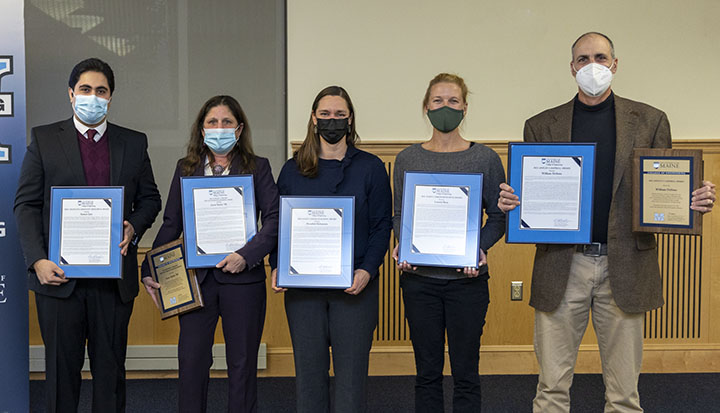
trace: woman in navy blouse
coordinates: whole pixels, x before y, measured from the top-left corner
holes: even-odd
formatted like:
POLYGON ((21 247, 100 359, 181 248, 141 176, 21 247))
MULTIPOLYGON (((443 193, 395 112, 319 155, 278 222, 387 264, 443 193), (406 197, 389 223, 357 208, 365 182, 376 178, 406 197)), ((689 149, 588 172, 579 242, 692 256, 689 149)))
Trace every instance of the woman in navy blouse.
MULTIPOLYGON (((352 287, 343 290, 303 289, 285 289, 277 287, 276 268, 272 273, 272 287, 275 292, 285 292, 285 306, 294 352, 298 412, 328 412, 330 402, 329 389, 330 345, 332 352, 335 381, 334 404, 337 412, 364 412, 366 408, 366 385, 369 353, 378 316, 378 270, 387 251, 391 227, 391 193, 388 176, 383 163, 377 156, 357 149, 356 117, 350 97, 342 87, 332 86, 322 89, 313 102, 306 138, 298 151, 285 164, 278 179, 280 195, 328 196, 355 196, 354 275, 352 287)), ((271 266, 276 267, 275 257, 271 257, 271 266)))
MULTIPOLYGON (((179 160, 171 183, 162 225, 153 243, 153 249, 176 239, 183 233, 182 205, 180 183, 180 176, 215 176, 245 174, 253 174, 257 215, 262 217, 262 227, 252 239, 235 251, 230 253, 214 268, 198 268, 196 272, 205 307, 179 316, 180 332, 178 347, 179 373, 179 412, 205 412, 207 408, 207 393, 212 356, 212 348, 218 317, 222 317, 228 370, 228 411, 253 412, 257 410, 257 355, 263 329, 266 305, 265 272, 263 259, 277 245, 278 193, 268 160, 255 155, 251 145, 249 124, 244 112, 238 102, 230 96, 221 95, 211 98, 203 105, 192 127, 185 157, 179 160)), ((151 279, 147 261, 142 266, 142 280, 156 305, 159 285, 151 279)))

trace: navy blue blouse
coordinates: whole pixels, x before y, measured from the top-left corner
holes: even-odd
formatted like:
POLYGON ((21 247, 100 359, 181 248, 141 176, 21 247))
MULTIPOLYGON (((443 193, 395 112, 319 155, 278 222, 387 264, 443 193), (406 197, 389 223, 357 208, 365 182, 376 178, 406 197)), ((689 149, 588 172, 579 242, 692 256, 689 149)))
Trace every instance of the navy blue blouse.
MULTIPOLYGON (((391 228, 392 198, 388 175, 382 161, 376 156, 358 149, 349 145, 343 161, 319 159, 318 175, 312 179, 301 174, 294 159, 290 159, 284 164, 277 181, 280 195, 321 196, 355 196, 354 249, 354 269, 362 269, 368 272, 373 278, 377 277, 379 268, 387 251, 391 228)), ((269 259, 273 270, 277 265, 277 255, 275 250, 269 259)))

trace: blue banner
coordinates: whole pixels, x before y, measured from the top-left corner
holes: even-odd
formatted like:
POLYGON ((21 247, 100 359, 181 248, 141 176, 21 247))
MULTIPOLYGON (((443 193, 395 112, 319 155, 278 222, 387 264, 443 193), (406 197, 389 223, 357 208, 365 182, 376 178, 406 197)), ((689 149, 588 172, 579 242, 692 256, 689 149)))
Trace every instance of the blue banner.
POLYGON ((23 0, 18 0, 3 1, 0 14, 0 180, 2 188, 0 193, 0 366, 0 413, 29 411, 28 297, 26 268, 24 264, 13 214, 13 205, 21 164, 26 150, 26 116, 23 0))

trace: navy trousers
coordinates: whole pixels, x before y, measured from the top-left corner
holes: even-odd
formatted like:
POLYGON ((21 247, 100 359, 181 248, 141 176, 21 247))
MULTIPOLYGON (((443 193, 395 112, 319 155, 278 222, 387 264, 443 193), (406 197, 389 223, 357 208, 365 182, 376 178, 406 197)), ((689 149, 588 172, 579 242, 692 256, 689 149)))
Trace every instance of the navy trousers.
POLYGON ((207 394, 209 379, 209 370, 212 364, 212 349, 218 317, 222 317, 222 325, 226 348, 226 356, 228 371, 228 412, 257 412, 257 354, 263 330, 266 306, 265 281, 248 284, 219 284, 211 273, 206 276, 201 285, 204 304, 203 308, 179 316, 180 332, 178 348, 179 370, 179 411, 191 413, 207 412, 207 394))

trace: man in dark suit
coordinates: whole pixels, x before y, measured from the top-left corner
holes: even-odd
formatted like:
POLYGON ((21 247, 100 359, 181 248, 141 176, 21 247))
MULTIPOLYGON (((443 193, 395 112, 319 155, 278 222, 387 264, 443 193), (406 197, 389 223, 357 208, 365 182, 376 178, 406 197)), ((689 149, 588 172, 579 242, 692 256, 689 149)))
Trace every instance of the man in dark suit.
POLYGON ((39 323, 45 347, 46 377, 46 403, 48 412, 72 412, 77 411, 86 339, 93 381, 93 412, 125 411, 125 361, 128 325, 138 287, 136 245, 139 238, 152 224, 161 208, 161 199, 155 183, 147 149, 146 135, 107 122, 107 112, 114 88, 114 75, 108 64, 94 57, 78 63, 70 75, 68 93, 74 114, 71 119, 33 128, 17 189, 14 211, 27 266, 29 288, 35 292, 39 323), (124 217, 123 239, 119 246, 123 257, 121 280, 66 278, 62 269, 48 258, 50 191, 51 186, 124 186, 124 217))
MULTIPOLYGON (((600 33, 592 32, 581 35, 572 46, 571 72, 578 84, 578 93, 572 101, 534 116, 525 123, 524 136, 526 142, 592 142, 596 144, 596 165, 592 241, 590 245, 556 245, 538 244, 534 264, 530 305, 535 308, 535 349, 540 369, 539 381, 533 407, 534 412, 570 412, 569 392, 579 346, 587 326, 590 310, 598 341, 606 393, 605 411, 622 412, 641 411, 637 386, 642 358, 643 334, 643 313, 664 305, 655 238, 651 233, 632 233, 632 148, 669 148, 671 144, 670 128, 666 115, 652 106, 615 96, 609 86, 618 64, 611 39, 600 33)), ((691 208, 703 212, 711 211, 715 198, 714 184, 706 181, 693 194, 691 208)), ((510 186, 502 183, 498 207, 507 212, 521 203, 510 186)))

